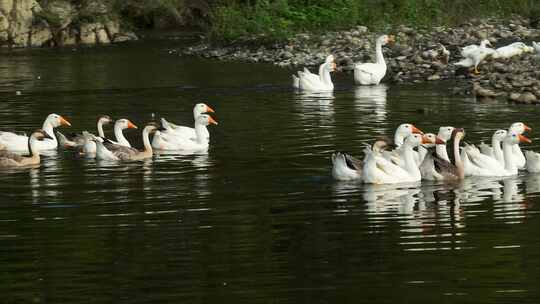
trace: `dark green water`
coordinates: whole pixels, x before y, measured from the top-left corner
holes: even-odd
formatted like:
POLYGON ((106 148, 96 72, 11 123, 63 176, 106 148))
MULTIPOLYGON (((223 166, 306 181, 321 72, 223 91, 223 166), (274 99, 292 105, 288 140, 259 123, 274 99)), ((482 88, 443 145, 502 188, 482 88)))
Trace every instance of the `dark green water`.
MULTIPOLYGON (((168 54, 168 48, 179 42, 166 41, 113 47, 3 52, 0 57, 0 129, 28 131, 38 127, 51 111, 63 115, 73 123, 72 131, 94 130, 98 114, 129 118, 139 126, 163 115, 178 123, 191 124, 193 103, 204 101, 214 108, 219 125, 210 127, 211 145, 208 155, 160 155, 145 163, 103 164, 81 159, 64 150, 44 157, 40 169, 0 172, 0 303, 414 303, 538 303, 540 267, 540 176, 524 174, 508 179, 468 179, 457 186, 423 182, 422 186, 397 186, 377 187, 335 182, 330 178, 330 153, 340 149, 359 155, 365 143, 379 135, 391 135, 398 124, 410 121, 425 131, 436 131, 441 124, 466 128, 468 141, 476 142, 490 137, 492 131, 522 120, 533 128, 531 149, 540 149, 538 107, 495 103, 483 104, 469 98, 451 95, 449 85, 392 86, 380 88, 354 88, 351 75, 335 75, 337 90, 329 96, 300 95, 289 89, 289 72, 272 66, 208 61, 168 54)), ((136 146, 142 145, 137 131, 127 133, 136 146)))

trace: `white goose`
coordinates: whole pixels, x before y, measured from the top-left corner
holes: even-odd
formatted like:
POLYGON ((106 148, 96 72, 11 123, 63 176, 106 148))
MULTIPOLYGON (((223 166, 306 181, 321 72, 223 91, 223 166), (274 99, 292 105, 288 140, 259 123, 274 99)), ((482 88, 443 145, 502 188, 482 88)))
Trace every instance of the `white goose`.
MULTIPOLYGON (((403 145, 405 138, 412 134, 423 134, 423 132, 415 126, 409 123, 405 123, 398 126, 394 134, 394 144, 396 147, 396 149, 389 151, 383 151, 382 154, 385 158, 391 161, 400 166, 404 166, 404 161, 401 146, 403 145)), ((419 158, 417 151, 413 151, 414 156, 417 163, 419 158)))
MULTIPOLYGON (((446 143, 451 137, 454 131, 454 127, 448 126, 440 126, 437 136, 430 134, 426 134, 426 136, 431 142, 435 147, 435 151, 437 156, 445 161, 449 161, 449 159, 446 147, 446 143)), ((432 157, 430 157, 430 152, 423 147, 419 147, 419 153, 416 154, 421 156, 417 159, 416 159, 423 178, 433 170, 433 162, 432 157), (426 156, 432 160, 426 161, 426 156)), ((427 147, 432 146, 428 144, 427 147)))
POLYGON ((504 165, 501 165, 495 158, 482 154, 475 146, 466 146, 464 150, 469 160, 474 167, 471 175, 480 176, 510 176, 518 174, 518 168, 513 156, 513 147, 521 142, 531 142, 529 139, 520 134, 510 131, 509 131, 504 139, 502 143, 503 149, 504 165))
POLYGON ((381 35, 376 41, 376 63, 356 63, 354 69, 354 78, 356 83, 362 85, 378 85, 385 75, 386 73, 387 67, 382 50, 382 46, 394 41, 395 41, 395 37, 392 35, 381 35))
POLYGON ((491 56, 495 53, 495 49, 487 48, 486 45, 492 45, 488 40, 483 40, 479 46, 475 45, 470 45, 463 48, 461 54, 465 58, 455 64, 455 65, 469 68, 474 66, 474 73, 479 74, 478 66, 483 60, 489 56, 491 56))
POLYGON ((494 54, 493 53, 493 58, 500 58, 507 59, 512 57, 521 55, 524 53, 530 52, 530 53, 534 52, 534 48, 526 45, 525 43, 521 42, 516 42, 509 45, 497 48, 494 54))
MULTIPOLYGON (((363 162, 360 160, 353 157, 348 154, 340 152, 337 152, 332 154, 331 158, 333 167, 332 168, 332 176, 337 180, 342 181, 361 180, 362 176, 362 172, 363 162)), ((372 149, 375 153, 379 153, 389 145, 388 141, 385 139, 379 139, 374 142, 372 149)))
POLYGON ((527 171, 532 173, 536 173, 540 172, 540 153, 539 153, 532 151, 525 151, 526 163, 526 167, 527 171))
POLYGON ((131 147, 131 145, 124 135, 123 132, 124 129, 137 129, 139 128, 128 119, 123 118, 116 121, 114 127, 114 133, 116 141, 117 142, 111 141, 112 142, 119 145, 127 147, 131 147))
POLYGON ((333 55, 328 55, 324 63, 320 65, 318 75, 311 72, 305 68, 304 71, 297 71, 298 76, 292 74, 293 86, 294 88, 309 91, 333 91, 334 85, 332 81, 329 73, 335 71, 336 67, 333 55))
POLYGON ((492 145, 490 146, 486 144, 482 143, 479 146, 481 153, 496 159, 500 164, 504 166, 504 157, 501 145, 502 142, 507 135, 508 132, 505 130, 496 130, 492 136, 492 145))
MULTIPOLYGON (((525 168, 526 160, 524 155, 519 145, 520 144, 517 144, 513 146, 513 152, 512 154, 514 158, 514 161, 520 170, 525 168)), ((528 126, 525 124, 521 122, 516 122, 511 125, 508 131, 509 132, 513 132, 521 135, 522 134, 527 131, 531 131, 532 129, 528 126)))
POLYGON ((29 151, 29 156, 23 156, 19 154, 15 153, 9 152, 5 150, 0 151, 0 167, 22 167, 36 165, 40 163, 40 153, 39 142, 45 139, 52 139, 52 137, 46 132, 40 129, 38 129, 32 133, 28 139, 27 144, 29 151))
POLYGON ((447 161, 450 161, 446 147, 446 142, 448 142, 454 134, 454 132, 455 128, 451 126, 442 126, 441 128, 440 126, 437 136, 445 142, 444 144, 438 145, 435 147, 437 155, 441 158, 447 161))
POLYGON ((101 160, 117 161, 122 160, 122 161, 129 160, 141 160, 151 158, 153 154, 153 150, 149 138, 149 134, 158 130, 157 126, 150 124, 143 129, 142 134, 143 142, 144 146, 144 150, 139 150, 134 148, 116 144, 106 139, 99 137, 94 137, 94 141, 96 144, 96 159, 101 160))
POLYGON ((162 150, 187 151, 190 152, 203 152, 208 150, 209 145, 209 141, 205 134, 208 134, 207 127, 210 124, 218 124, 212 117, 206 114, 202 114, 195 120, 195 130, 197 137, 195 140, 188 138, 177 137, 168 135, 157 131, 152 141, 152 145, 155 149, 162 150))
POLYGON ((482 48, 486 48, 488 45, 491 46, 491 42, 489 40, 485 39, 481 41, 480 45, 474 45, 476 44, 466 46, 462 48, 461 52, 461 56, 463 57, 467 57, 476 51, 477 49, 482 48))
POLYGON ((439 127, 439 134, 445 134, 447 129, 451 130, 449 135, 443 137, 429 133, 423 134, 431 143, 419 146, 419 153, 417 154, 422 154, 421 162, 419 168, 421 175, 423 179, 433 180, 437 179, 433 177, 434 163, 432 154, 433 152, 433 148, 435 148, 435 152, 438 157, 447 161, 448 161, 448 155, 446 149, 446 141, 451 138, 452 131, 455 129, 452 127, 439 127))
MULTIPOLYGON (((160 133, 166 133, 171 135, 193 139, 196 139, 197 137, 194 127, 180 126, 167 121, 165 118, 161 118, 161 122, 162 126, 165 130, 160 133)), ((193 107, 193 112, 194 122, 202 113, 213 113, 215 112, 211 107, 204 103, 198 103, 193 107)), ((210 137, 208 133, 206 133, 206 137, 210 137)))
POLYGON ((403 168, 393 163, 382 157, 377 153, 368 148, 365 149, 366 156, 364 162, 362 176, 364 183, 379 184, 388 184, 408 182, 415 182, 421 180, 421 174, 414 158, 413 152, 413 148, 421 144, 426 144, 430 142, 424 136, 417 134, 412 134, 406 138, 403 144, 403 152, 405 164, 403 168))
MULTIPOLYGON (((48 115, 43 124, 42 130, 46 132, 52 138, 46 138, 40 141, 36 141, 36 146, 40 151, 56 149, 58 145, 57 137, 54 134, 54 128, 64 125, 67 126, 72 126, 69 122, 61 116, 53 113, 48 115)), ((4 146, 6 150, 10 151, 23 152, 29 153, 28 140, 28 136, 24 135, 20 135, 10 132, 0 132, 0 145, 4 146)))
POLYGON ((536 60, 540 61, 540 42, 532 42, 533 47, 536 52, 536 60))

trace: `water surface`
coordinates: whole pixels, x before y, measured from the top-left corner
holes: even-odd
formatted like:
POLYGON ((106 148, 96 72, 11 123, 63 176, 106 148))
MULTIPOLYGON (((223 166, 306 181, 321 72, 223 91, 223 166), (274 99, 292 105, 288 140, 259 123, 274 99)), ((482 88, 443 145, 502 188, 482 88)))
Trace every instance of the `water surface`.
MULTIPOLYGON (((53 112, 63 115, 73 123, 72 131, 94 130, 98 114, 129 118, 139 126, 163 116, 179 124, 192 124, 192 105, 203 100, 213 107, 218 126, 210 126, 211 146, 208 155, 157 155, 147 162, 105 163, 82 159, 65 150, 47 154, 39 168, 0 172, 0 294, 4 303, 344 303, 460 302, 481 303, 537 303, 540 271, 539 213, 540 176, 523 173, 516 177, 501 179, 468 179, 459 184, 423 183, 419 185, 370 186, 332 181, 330 174, 330 154, 339 149, 361 157, 362 147, 378 135, 391 135, 399 123, 412 122, 425 131, 435 132, 441 124, 466 128, 466 141, 488 140, 494 130, 508 127, 512 122, 523 121, 533 128, 531 149, 539 150, 538 107, 476 102, 472 97, 451 95, 452 83, 369 87, 353 87, 352 75, 336 74, 336 91, 328 94, 300 94, 289 89, 291 71, 267 65, 220 62, 181 57, 169 51, 183 42, 166 41, 107 47, 3 52, 0 58, 0 129, 29 132, 40 126, 46 115, 53 112)), ((135 146, 142 146, 138 130, 126 133, 135 146)))

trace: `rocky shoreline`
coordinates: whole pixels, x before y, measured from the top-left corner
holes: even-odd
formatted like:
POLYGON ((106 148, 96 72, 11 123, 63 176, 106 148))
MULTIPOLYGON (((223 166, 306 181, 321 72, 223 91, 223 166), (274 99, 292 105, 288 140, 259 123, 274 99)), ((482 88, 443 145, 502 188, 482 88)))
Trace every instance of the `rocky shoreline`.
POLYGON ((1 0, 0 5, 0 46, 9 47, 35 47, 68 46, 82 44, 105 44, 123 42, 131 40, 137 40, 137 36, 133 32, 121 28, 119 17, 110 12, 110 7, 102 0, 89 1, 78 5, 66 0, 49 1, 23 0, 1 0))
MULTIPOLYGON (((396 44, 385 47, 383 52, 388 66, 388 72, 383 82, 412 83, 450 79, 458 80, 459 87, 455 90, 456 94, 474 94, 480 98, 493 98, 502 97, 512 101, 524 103, 540 103, 540 59, 538 54, 525 54, 504 60, 492 59, 480 64, 480 75, 474 75, 452 64, 461 59, 460 51, 462 47, 473 44, 477 44, 484 39, 489 39, 494 48, 521 41, 530 45, 532 41, 540 41, 540 29, 531 27, 529 19, 515 16, 508 20, 490 19, 474 20, 456 27, 435 27, 429 30, 420 30, 405 26, 399 26, 386 32, 396 36, 396 44), (449 64, 437 58, 442 44, 450 51, 449 64)), ((250 62, 272 63, 281 67, 297 69, 304 66, 318 66, 328 54, 334 54, 339 71, 351 73, 355 62, 373 62, 375 58, 375 40, 380 33, 373 32, 363 25, 350 30, 326 33, 321 35, 311 34, 299 34, 285 42, 264 46, 251 42, 242 43, 230 46, 213 46, 207 42, 187 48, 179 53, 221 60, 238 60, 250 62)))

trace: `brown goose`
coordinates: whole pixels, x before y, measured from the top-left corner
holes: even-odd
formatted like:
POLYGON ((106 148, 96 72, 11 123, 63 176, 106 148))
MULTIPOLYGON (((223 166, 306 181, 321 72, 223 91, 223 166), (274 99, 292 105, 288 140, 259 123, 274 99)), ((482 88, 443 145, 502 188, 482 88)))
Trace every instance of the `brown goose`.
POLYGON ((428 155, 427 162, 432 161, 433 165, 431 168, 431 174, 427 176, 423 176, 424 179, 435 180, 460 180, 464 178, 464 168, 463 163, 460 156, 460 152, 459 148, 460 142, 464 137, 465 133, 464 129, 460 128, 455 128, 452 133, 453 145, 453 163, 441 157, 434 151, 428 155))
MULTIPOLYGON (((60 131, 56 131, 59 143, 59 145, 65 148, 69 149, 73 149, 82 150, 83 147, 86 141, 82 133, 80 134, 72 134, 68 136, 63 135, 60 131)), ((112 123, 113 121, 111 117, 107 115, 101 115, 98 119, 97 123, 98 137, 105 137, 103 129, 103 125, 112 123)))
POLYGON ((22 167, 27 166, 36 165, 40 163, 40 153, 38 142, 44 139, 52 139, 52 137, 40 128, 32 133, 28 139, 28 145, 29 155, 25 156, 7 151, 8 150, 0 150, 0 167, 22 167))
POLYGON ((149 134, 159 129, 155 124, 148 124, 143 130, 142 134, 144 147, 142 151, 132 147, 128 147, 117 144, 111 142, 106 139, 95 137, 94 140, 96 143, 96 158, 102 160, 112 160, 116 161, 121 160, 141 160, 151 158, 153 154, 153 150, 149 138, 149 134))

